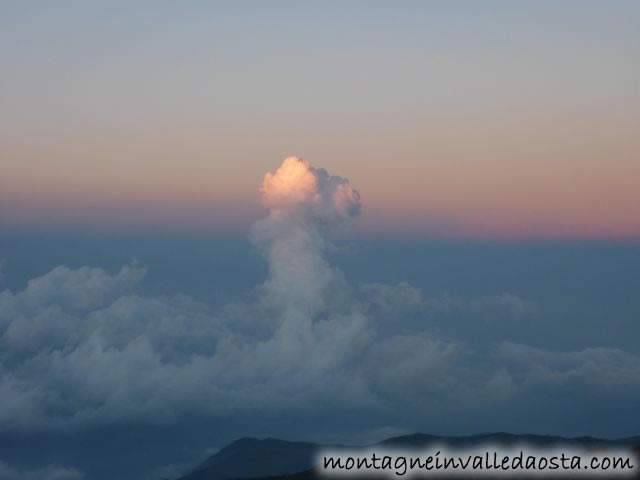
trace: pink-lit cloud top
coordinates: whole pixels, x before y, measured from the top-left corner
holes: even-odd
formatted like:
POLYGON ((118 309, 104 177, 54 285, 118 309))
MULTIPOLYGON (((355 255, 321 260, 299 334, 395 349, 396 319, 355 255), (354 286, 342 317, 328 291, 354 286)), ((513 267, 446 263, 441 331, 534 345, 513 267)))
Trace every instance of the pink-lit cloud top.
MULTIPOLYGON (((1 94, 0 125, 0 229, 140 229, 246 231, 252 222, 265 215, 258 188, 265 172, 273 170, 292 154, 351 180, 362 196, 362 211, 355 228, 365 232, 459 236, 561 236, 612 237, 640 236, 640 95, 639 32, 640 8, 637 3, 586 2, 514 5, 470 2, 465 9, 425 2, 398 7, 389 5, 343 6, 339 14, 319 4, 304 10, 260 7, 249 13, 237 7, 163 5, 151 12, 141 7, 76 6, 72 11, 44 4, 38 8, 17 4, 0 15, 1 94)), ((302 175, 290 187, 297 188, 309 179, 302 175)))
POLYGON ((267 172, 263 180, 260 190, 264 204, 275 216, 288 215, 290 211, 300 209, 309 210, 310 216, 337 221, 346 220, 359 215, 361 206, 359 193, 350 185, 348 180, 338 176, 330 175, 325 169, 313 167, 308 161, 295 156, 286 157, 275 173, 267 172))

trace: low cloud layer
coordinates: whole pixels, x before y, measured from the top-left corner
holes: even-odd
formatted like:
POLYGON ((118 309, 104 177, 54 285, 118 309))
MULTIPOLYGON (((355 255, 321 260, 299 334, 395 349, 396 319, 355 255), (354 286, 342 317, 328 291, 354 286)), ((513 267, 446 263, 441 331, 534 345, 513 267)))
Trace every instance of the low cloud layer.
POLYGON ((146 273, 142 266, 131 264, 112 274, 100 268, 71 269, 61 266, 29 282, 24 291, 0 293, 0 431, 65 430, 133 422, 145 424, 176 424, 186 416, 202 415, 213 418, 232 414, 299 414, 336 409, 381 412, 390 417, 400 410, 430 416, 503 405, 537 389, 574 387, 587 392, 602 389, 640 392, 640 358, 632 354, 604 348, 560 353, 504 342, 480 352, 461 340, 444 336, 427 320, 409 325, 402 320, 408 315, 457 311, 502 311, 502 315, 520 322, 531 308, 529 303, 509 293, 469 299, 442 295, 431 299, 407 283, 352 285, 325 258, 334 232, 348 224, 360 212, 360 197, 348 181, 291 156, 275 173, 266 175, 261 189, 268 216, 254 225, 250 236, 269 264, 269 274, 252 301, 237 302, 216 310, 186 295, 151 297, 137 293, 146 273))
POLYGON ((14 467, 0 461, 0 480, 84 480, 84 475, 76 469, 56 466, 49 466, 38 469, 22 469, 14 467))

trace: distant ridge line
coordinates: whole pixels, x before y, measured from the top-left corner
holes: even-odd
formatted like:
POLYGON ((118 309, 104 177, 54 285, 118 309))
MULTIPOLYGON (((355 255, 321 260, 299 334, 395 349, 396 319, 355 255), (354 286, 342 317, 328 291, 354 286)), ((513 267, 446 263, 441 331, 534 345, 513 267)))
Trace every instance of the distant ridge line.
MULTIPOLYGON (((246 479, 277 480, 304 480, 318 478, 311 470, 316 452, 327 447, 343 448, 348 446, 286 440, 270 437, 265 438, 243 437, 232 442, 211 456, 191 471, 177 480, 239 480, 246 479)), ((416 433, 393 437, 372 444, 351 446, 348 448, 364 448, 376 446, 414 448, 424 448, 434 444, 441 444, 452 448, 477 446, 487 442, 510 446, 526 442, 537 447, 563 446, 572 447, 608 447, 631 448, 640 453, 640 436, 635 436, 616 439, 604 439, 590 436, 568 437, 538 434, 515 434, 507 432, 496 432, 454 436, 441 436, 422 433, 416 433)))

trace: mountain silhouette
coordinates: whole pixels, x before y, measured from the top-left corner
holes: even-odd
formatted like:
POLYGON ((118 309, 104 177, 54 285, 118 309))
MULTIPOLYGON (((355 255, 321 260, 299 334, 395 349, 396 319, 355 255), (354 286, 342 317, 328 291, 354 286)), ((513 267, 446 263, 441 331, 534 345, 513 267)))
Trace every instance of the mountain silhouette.
POLYGON ((302 442, 292 442, 270 438, 265 439, 243 438, 230 444, 208 458, 192 472, 180 478, 180 480, 241 479, 265 477, 299 472, 309 469, 313 463, 314 455, 322 446, 317 444, 302 442))
MULTIPOLYGON (((328 447, 340 448, 340 445, 324 445, 307 442, 296 442, 269 438, 265 439, 243 438, 230 444, 211 456, 189 473, 177 480, 232 480, 251 479, 274 480, 307 480, 321 478, 312 470, 315 454, 328 447)), ((501 433, 485 433, 468 436, 437 436, 419 433, 390 438, 374 445, 349 448, 367 448, 373 446, 388 448, 399 448, 410 449, 425 448, 437 445, 453 449, 481 447, 489 444, 506 448, 526 443, 527 447, 548 448, 555 447, 572 448, 603 449, 610 448, 633 449, 637 457, 640 456, 640 436, 614 440, 601 439, 587 436, 571 438, 556 436, 501 433)), ((638 460, 633 464, 638 469, 638 460)))

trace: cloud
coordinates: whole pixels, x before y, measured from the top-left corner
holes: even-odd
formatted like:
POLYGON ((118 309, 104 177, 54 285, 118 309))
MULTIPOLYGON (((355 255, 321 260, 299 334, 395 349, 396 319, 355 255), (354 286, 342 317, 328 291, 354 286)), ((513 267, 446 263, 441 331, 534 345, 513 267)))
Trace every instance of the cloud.
POLYGON ((20 469, 12 467, 1 461, 0 462, 0 480, 81 480, 85 478, 83 474, 75 469, 51 465, 44 468, 36 469, 20 469))
POLYGON ((275 173, 268 172, 264 177, 260 191, 262 195, 264 205, 270 210, 271 220, 275 216, 297 216, 300 221, 303 217, 317 221, 335 222, 341 219, 345 220, 358 215, 361 207, 359 193, 351 187, 347 179, 337 176, 331 176, 325 169, 312 167, 308 161, 293 156, 285 159, 275 173))
POLYGON ((517 316, 527 309, 525 302, 510 294, 475 299, 427 298, 410 284, 353 286, 325 257, 334 232, 348 224, 360 212, 360 195, 346 181, 295 157, 289 157, 275 173, 266 174, 261 190, 268 215, 252 227, 251 238, 269 264, 268 276, 251 301, 237 302, 215 310, 187 296, 145 297, 137 292, 146 272, 134 263, 112 273, 96 267, 72 269, 62 266, 30 281, 24 290, 0 294, 0 430, 13 431, 84 428, 103 424, 158 423, 176 424, 187 416, 227 416, 231 414, 293 414, 313 411, 352 410, 397 414, 398 409, 423 415, 441 415, 463 408, 479 409, 511 400, 521 390, 550 381, 610 384, 610 374, 637 386, 637 356, 595 350, 580 354, 555 354, 506 343, 489 355, 474 350, 461 341, 439 335, 425 323, 412 327, 402 321, 406 316, 460 309, 474 311, 505 309, 517 316))
POLYGON ((617 349, 603 348, 587 348, 579 351, 567 352, 553 352, 515 343, 505 342, 498 346, 497 354, 500 359, 509 363, 514 375, 522 385, 531 388, 545 387, 552 388, 577 386, 593 390, 599 390, 604 388, 621 391, 636 391, 640 393, 640 356, 628 353, 617 349))
POLYGON ((422 292, 418 289, 405 282, 401 282, 395 285, 389 285, 374 283, 363 285, 360 290, 364 297, 370 304, 379 308, 386 312, 392 312, 396 313, 403 310, 411 311, 423 308, 426 302, 422 292))
POLYGON ((17 355, 48 351, 72 346, 83 339, 92 327, 92 320, 88 316, 102 307, 113 304, 140 282, 145 274, 144 269, 134 266, 124 266, 116 275, 110 275, 102 269, 84 267, 74 270, 60 266, 46 274, 29 281, 24 291, 14 294, 9 291, 0 292, 0 327, 3 342, 8 348, 3 360, 10 360, 17 355))
POLYGON ((510 293, 505 292, 499 295, 484 296, 467 298, 453 297, 447 294, 427 299, 424 304, 430 309, 448 312, 452 312, 477 313, 485 311, 499 311, 506 312, 511 319, 520 319, 532 311, 533 305, 510 293))
MULTIPOLYGON (((154 468, 146 474, 144 476, 142 480, 146 480, 171 479, 178 478, 193 470, 194 466, 191 462, 188 464, 169 464, 154 468)), ((211 454, 204 456, 207 457, 211 454)))
MULTIPOLYGON (((366 284, 360 287, 360 292, 369 303, 387 313, 411 312, 434 313, 465 313, 469 314, 486 313, 506 313, 510 319, 521 319, 533 311, 533 304, 525 301, 515 295, 506 292, 499 295, 472 297, 459 297, 446 294, 426 298, 418 288, 412 286, 406 282, 400 282, 394 285, 388 285, 377 283, 366 284)), ((499 316, 494 315, 494 318, 503 318, 504 314, 499 316)))
POLYGON ((328 296, 339 297, 347 288, 340 273, 329 265, 323 256, 329 244, 331 233, 360 213, 360 197, 345 178, 330 175, 323 169, 312 168, 309 163, 296 157, 288 157, 276 171, 265 175, 261 189, 264 204, 269 210, 267 217, 254 225, 251 234, 252 242, 264 253, 269 265, 269 277, 264 285, 265 294, 275 307, 285 310, 283 319, 300 314, 309 317, 324 307, 328 296))

